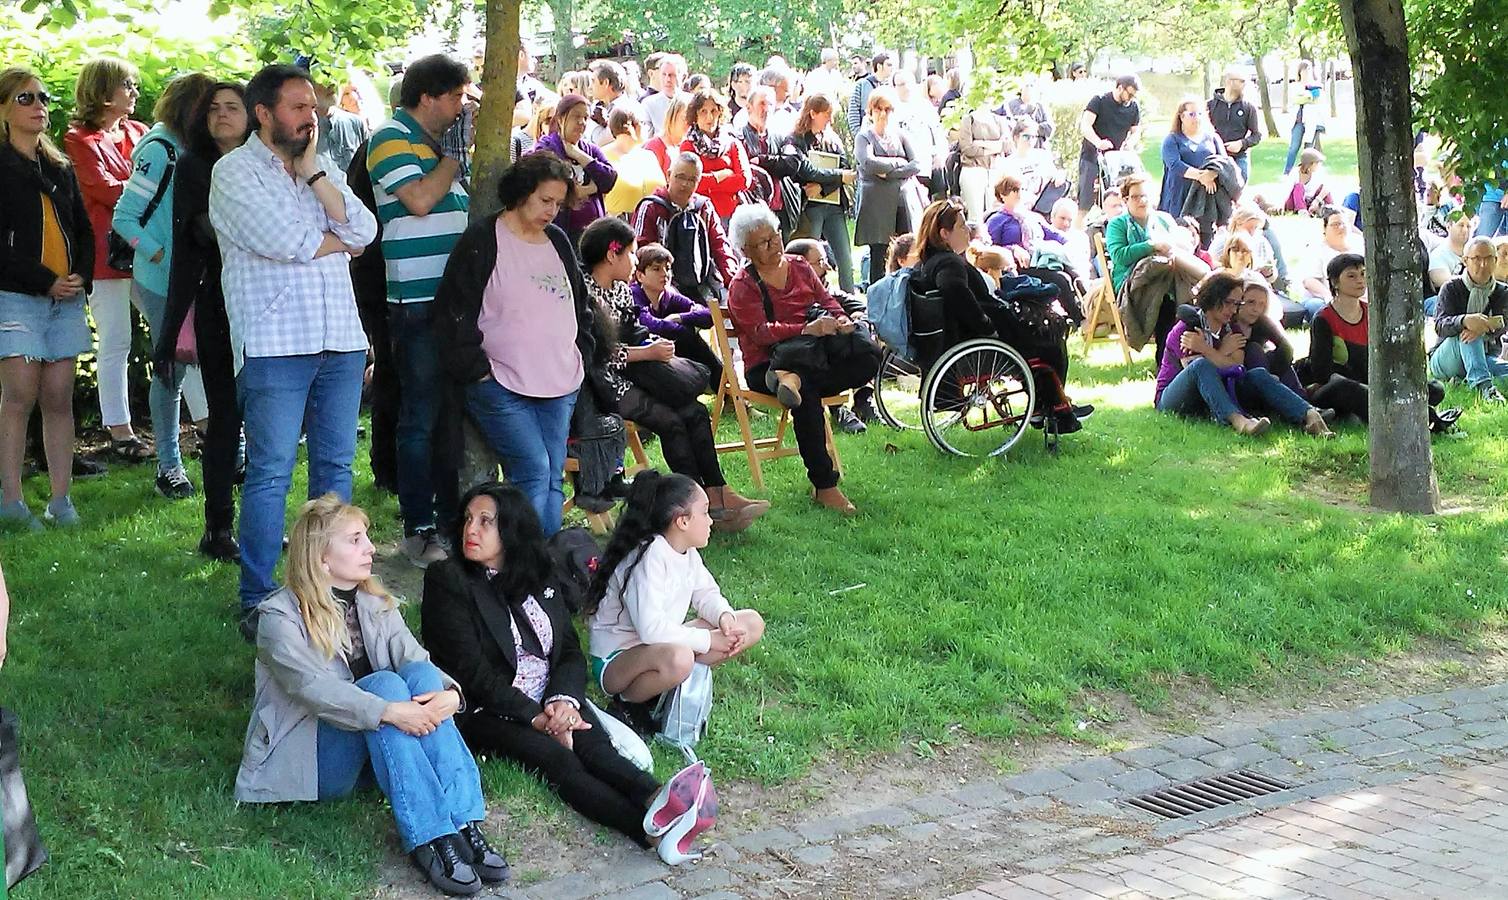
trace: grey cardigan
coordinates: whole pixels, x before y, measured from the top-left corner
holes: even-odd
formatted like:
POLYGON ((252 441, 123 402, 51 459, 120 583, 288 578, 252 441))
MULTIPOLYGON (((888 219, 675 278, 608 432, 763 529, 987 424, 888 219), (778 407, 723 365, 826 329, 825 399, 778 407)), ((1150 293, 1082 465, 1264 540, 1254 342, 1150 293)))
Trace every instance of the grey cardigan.
POLYGON ((921 171, 908 140, 897 128, 881 138, 871 127, 866 127, 855 137, 855 153, 859 177, 859 191, 853 242, 857 245, 887 244, 895 234, 915 227, 918 223, 898 223, 898 212, 907 208, 901 190, 921 171))
MULTIPOLYGON (((295 596, 286 586, 261 602, 258 628, 254 702, 235 788, 236 801, 254 803, 318 800, 316 740, 319 720, 349 731, 376 731, 387 701, 356 686, 345 658, 339 653, 329 660, 312 644, 295 596)), ((357 593, 358 617, 372 671, 397 671, 410 662, 429 661, 429 654, 411 634, 398 609, 367 593, 357 593)), ((460 692, 459 684, 442 672, 443 684, 460 692)))

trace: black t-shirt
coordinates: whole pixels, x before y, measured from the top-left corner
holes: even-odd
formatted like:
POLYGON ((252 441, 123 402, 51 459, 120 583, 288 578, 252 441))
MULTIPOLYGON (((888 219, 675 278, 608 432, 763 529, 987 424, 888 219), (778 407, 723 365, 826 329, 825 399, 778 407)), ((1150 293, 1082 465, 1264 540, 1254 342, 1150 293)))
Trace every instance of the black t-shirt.
MULTIPOLYGON (((1096 118, 1092 127, 1094 132, 1113 143, 1113 149, 1121 149, 1131 129, 1140 124, 1140 107, 1134 99, 1123 105, 1117 102, 1112 91, 1092 98, 1086 106, 1087 111, 1095 114, 1096 118)), ((1093 159, 1099 149, 1086 140, 1081 142, 1081 156, 1093 159)))

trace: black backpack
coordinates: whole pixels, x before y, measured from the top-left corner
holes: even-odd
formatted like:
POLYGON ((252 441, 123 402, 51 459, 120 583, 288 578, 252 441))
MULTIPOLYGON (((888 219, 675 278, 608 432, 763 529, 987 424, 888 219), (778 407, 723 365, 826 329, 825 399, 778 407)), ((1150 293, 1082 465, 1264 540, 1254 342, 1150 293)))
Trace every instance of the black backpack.
POLYGON ((560 530, 546 541, 546 551, 559 575, 570 589, 564 599, 572 614, 579 612, 589 592, 592 580, 598 567, 602 549, 588 529, 578 526, 560 530))
POLYGON ((690 205, 684 210, 676 210, 670 201, 657 195, 650 195, 640 202, 657 204, 669 214, 665 232, 664 246, 673 256, 671 280, 676 288, 694 299, 703 299, 705 287, 711 282, 713 267, 709 234, 698 219, 698 204, 707 202, 703 196, 694 195, 690 205))

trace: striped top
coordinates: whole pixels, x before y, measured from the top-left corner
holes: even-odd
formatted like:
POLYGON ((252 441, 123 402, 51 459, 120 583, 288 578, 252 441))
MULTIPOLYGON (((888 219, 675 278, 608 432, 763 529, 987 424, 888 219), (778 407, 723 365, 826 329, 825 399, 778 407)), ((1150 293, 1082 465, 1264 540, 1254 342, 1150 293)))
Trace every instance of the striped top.
POLYGON ((412 215, 397 197, 397 190, 424 177, 438 166, 440 159, 418 122, 405 110, 399 108, 392 119, 382 124, 371 137, 367 157, 382 233, 382 248, 387 268, 387 295, 390 302, 411 303, 432 301, 450 253, 468 223, 469 198, 459 179, 452 184, 448 193, 424 216, 412 215))

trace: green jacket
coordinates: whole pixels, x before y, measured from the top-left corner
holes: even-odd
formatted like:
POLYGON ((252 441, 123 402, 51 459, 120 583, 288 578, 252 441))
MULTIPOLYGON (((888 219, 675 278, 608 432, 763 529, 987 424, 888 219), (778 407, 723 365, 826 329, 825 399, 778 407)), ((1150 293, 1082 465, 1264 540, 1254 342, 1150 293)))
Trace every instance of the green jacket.
POLYGON ((1112 285, 1117 293, 1138 262, 1153 254, 1152 240, 1170 239, 1176 226, 1171 216, 1155 210, 1150 212, 1145 226, 1135 221, 1129 213, 1124 213, 1109 222, 1105 230, 1106 251, 1111 263, 1111 277, 1112 285))

